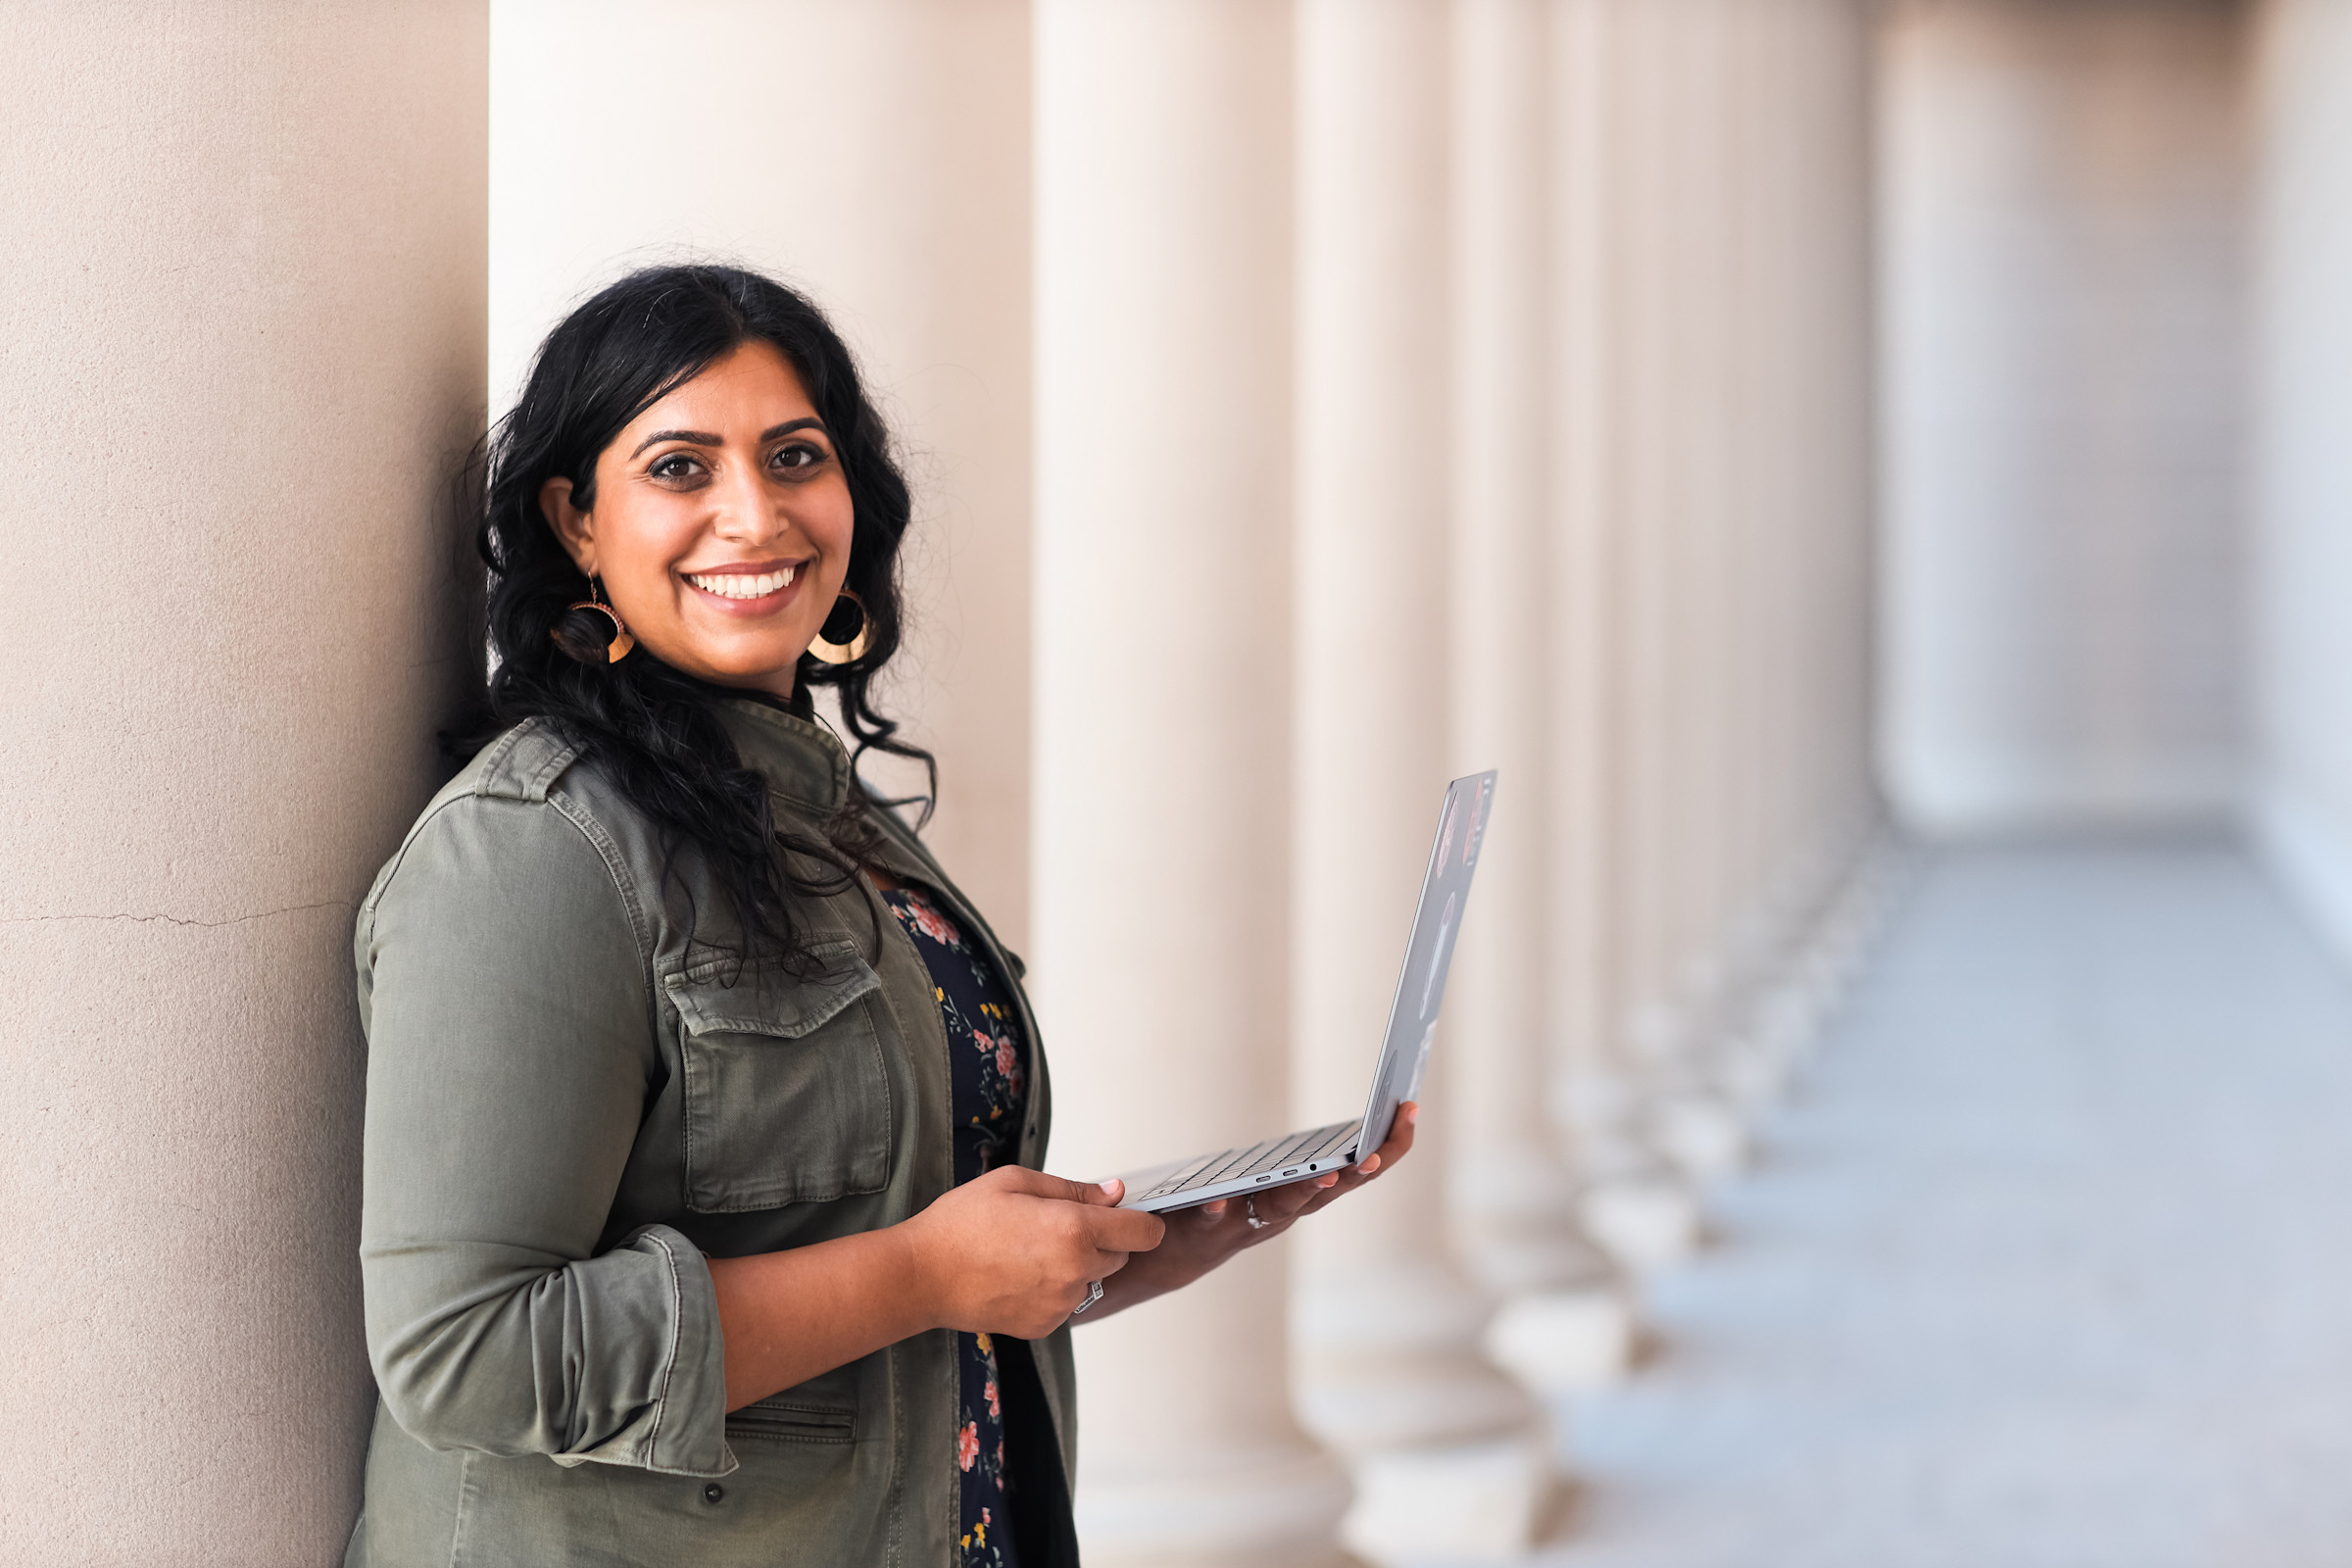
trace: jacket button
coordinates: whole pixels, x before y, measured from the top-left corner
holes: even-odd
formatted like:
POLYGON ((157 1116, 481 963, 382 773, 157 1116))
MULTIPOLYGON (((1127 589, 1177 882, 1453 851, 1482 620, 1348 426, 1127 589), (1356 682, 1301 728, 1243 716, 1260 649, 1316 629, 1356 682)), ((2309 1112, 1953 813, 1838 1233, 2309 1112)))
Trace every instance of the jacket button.
POLYGON ((723 1487, 716 1483, 709 1483, 703 1490, 702 1494, 703 1498, 707 1503, 715 1504, 721 1501, 725 1494, 723 1487))

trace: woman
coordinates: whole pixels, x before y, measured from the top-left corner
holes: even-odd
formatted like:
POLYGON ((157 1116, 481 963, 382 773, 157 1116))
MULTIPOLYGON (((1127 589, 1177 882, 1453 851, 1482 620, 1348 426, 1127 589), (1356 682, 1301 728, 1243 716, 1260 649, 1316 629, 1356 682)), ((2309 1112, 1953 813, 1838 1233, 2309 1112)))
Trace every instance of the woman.
POLYGON ((1068 1505, 1074 1391, 1067 1330, 1186 1284, 1390 1164, 1409 1147, 1410 1124, 1358 1171, 1161 1219, 1117 1207, 1121 1190, 1044 1175, 1050 1090, 1017 964, 900 818, 857 784, 853 759, 812 712, 809 687, 829 683, 857 745, 930 760, 898 739, 869 691, 902 638, 896 565, 909 496, 844 345, 808 301, 754 272, 699 266, 640 271, 595 296, 553 331, 493 447, 480 548, 492 574, 487 743, 426 808, 362 906, 355 943, 368 1064, 363 1253, 369 1348, 381 1394, 351 1564, 1047 1564, 1076 1560, 1068 1505))

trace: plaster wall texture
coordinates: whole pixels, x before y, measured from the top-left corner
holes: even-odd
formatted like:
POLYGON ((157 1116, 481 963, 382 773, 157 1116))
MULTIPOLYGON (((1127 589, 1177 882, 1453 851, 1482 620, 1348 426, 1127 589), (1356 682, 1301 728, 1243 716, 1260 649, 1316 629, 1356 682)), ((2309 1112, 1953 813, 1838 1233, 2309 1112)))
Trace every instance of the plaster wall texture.
MULTIPOLYGON (((1040 0, 1035 13, 1037 464, 1034 806, 1035 988, 1054 1044, 1057 1169, 1099 1175, 1269 1136, 1296 1125, 1289 1093, 1292 398, 1291 222, 1292 27, 1288 7, 1238 0, 1040 0)), ((1181 1294, 1081 1331, 1079 1529, 1090 1563, 1248 1565, 1329 1561, 1348 1488, 1293 1421, 1285 1342, 1286 1248, 1253 1250, 1181 1294)))
POLYGON ((2256 677, 2262 768, 2253 812, 2268 856, 2340 954, 2352 955, 2352 742, 2344 722, 2352 703, 2352 168, 2344 154, 2352 144, 2352 5, 2340 0, 2274 0, 2257 13, 2257 149, 2254 502, 2257 525, 2253 589, 2257 613, 2256 677))
POLYGON ((332 1, 296 8, 83 3, 0 9, 1 415, 22 438, 0 480, 12 610, 0 631, 0 1062, 12 1087, 0 1115, 0 1206, 14 1240, 0 1283, 11 1390, 0 1441, 0 1563, 314 1564, 337 1559, 357 1507, 358 1466, 373 1393, 362 1342, 356 1247, 362 1061, 349 948, 355 904, 436 780, 432 733, 472 662, 450 479, 481 424, 485 259, 486 18, 482 4, 439 0, 399 8, 332 1))
POLYGON ((1885 33, 1881 256, 1886 283, 1883 766, 1900 809, 1920 828, 1961 831, 2055 821, 2212 816, 2232 807, 2245 761, 2243 421, 2245 162, 2239 8, 2217 0, 2037 6, 2009 0, 1923 0, 1896 9, 1885 33))
MULTIPOLYGON (((926 838, 1010 945, 1027 946, 1031 439, 1029 7, 1020 0, 681 1, 654 15, 624 0, 501 0, 493 7, 491 373, 494 411, 510 407, 533 351, 567 308, 631 268, 704 256, 766 270, 811 294, 849 339, 899 444, 916 494, 916 519, 904 550, 912 632, 879 699, 941 762, 941 802, 926 838)), ((867 774, 896 794, 919 793, 921 772, 878 757, 867 774)))

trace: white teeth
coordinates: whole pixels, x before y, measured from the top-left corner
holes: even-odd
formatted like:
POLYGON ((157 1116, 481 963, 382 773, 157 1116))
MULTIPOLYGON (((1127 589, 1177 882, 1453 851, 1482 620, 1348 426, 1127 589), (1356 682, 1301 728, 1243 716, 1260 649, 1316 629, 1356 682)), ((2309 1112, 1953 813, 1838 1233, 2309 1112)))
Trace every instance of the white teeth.
POLYGON ((793 581, 797 571, 797 565, 778 571, 760 574, 723 573, 689 575, 686 580, 699 588, 725 598, 744 600, 760 598, 779 591, 793 581))

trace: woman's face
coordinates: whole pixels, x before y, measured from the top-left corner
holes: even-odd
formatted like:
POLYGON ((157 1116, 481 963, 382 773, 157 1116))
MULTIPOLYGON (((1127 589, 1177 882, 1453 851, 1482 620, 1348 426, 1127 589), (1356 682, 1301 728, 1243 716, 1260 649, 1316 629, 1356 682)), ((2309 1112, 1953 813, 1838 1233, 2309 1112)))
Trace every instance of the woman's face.
POLYGON ((832 610, 844 582, 853 533, 853 505, 833 438, 820 421, 791 363, 770 343, 744 343, 644 411, 596 459, 593 509, 574 508, 570 481, 551 478, 539 494, 542 511, 580 569, 598 576, 620 618, 644 647, 672 667, 715 683, 792 695, 798 661, 832 610))

